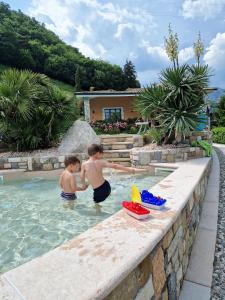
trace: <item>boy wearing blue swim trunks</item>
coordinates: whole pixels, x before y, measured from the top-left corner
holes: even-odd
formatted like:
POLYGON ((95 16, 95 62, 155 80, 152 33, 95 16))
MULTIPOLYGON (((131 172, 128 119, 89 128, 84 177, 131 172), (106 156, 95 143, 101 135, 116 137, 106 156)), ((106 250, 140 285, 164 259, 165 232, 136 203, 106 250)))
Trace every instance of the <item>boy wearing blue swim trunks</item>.
POLYGON ((80 171, 80 160, 75 156, 69 156, 67 157, 66 157, 64 162, 65 166, 65 169, 62 174, 61 174, 59 183, 62 189, 61 196, 63 200, 68 201, 72 201, 76 200, 76 192, 79 191, 83 191, 88 188, 84 181, 82 187, 78 187, 76 183, 75 173, 80 171))

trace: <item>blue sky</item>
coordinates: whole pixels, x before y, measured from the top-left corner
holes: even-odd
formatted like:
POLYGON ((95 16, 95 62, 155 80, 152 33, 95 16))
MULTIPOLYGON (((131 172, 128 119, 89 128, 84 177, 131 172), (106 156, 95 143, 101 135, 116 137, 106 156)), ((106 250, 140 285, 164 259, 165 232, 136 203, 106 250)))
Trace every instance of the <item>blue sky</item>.
POLYGON ((170 64, 164 49, 164 38, 167 34, 169 22, 174 31, 178 33, 180 42, 179 47, 180 51, 179 56, 180 62, 194 63, 193 44, 200 30, 205 46, 205 51, 202 60, 212 68, 214 75, 210 81, 213 86, 225 87, 225 0, 119 0, 30 0, 5 0, 14 9, 19 9, 40 21, 45 23, 47 28, 52 30, 66 42, 78 48, 84 55, 94 58, 100 58, 122 66, 127 58, 132 60, 135 64, 139 79, 144 86, 157 80, 160 70, 170 64))

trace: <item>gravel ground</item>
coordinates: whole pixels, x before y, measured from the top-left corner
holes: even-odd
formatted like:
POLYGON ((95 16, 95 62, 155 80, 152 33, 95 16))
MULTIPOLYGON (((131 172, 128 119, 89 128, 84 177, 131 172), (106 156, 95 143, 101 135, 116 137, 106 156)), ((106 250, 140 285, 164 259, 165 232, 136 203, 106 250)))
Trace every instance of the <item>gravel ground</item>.
POLYGON ((220 164, 220 188, 218 218, 217 233, 217 237, 215 251, 214 265, 212 285, 211 294, 211 300, 225 300, 225 156, 219 148, 215 148, 219 158, 220 164))
POLYGON ((11 157, 37 157, 50 156, 55 157, 53 156, 58 156, 61 154, 58 152, 58 148, 51 148, 47 149, 44 149, 32 151, 22 152, 11 152, 13 151, 4 152, 0 153, 0 158, 2 157, 6 158, 11 157))

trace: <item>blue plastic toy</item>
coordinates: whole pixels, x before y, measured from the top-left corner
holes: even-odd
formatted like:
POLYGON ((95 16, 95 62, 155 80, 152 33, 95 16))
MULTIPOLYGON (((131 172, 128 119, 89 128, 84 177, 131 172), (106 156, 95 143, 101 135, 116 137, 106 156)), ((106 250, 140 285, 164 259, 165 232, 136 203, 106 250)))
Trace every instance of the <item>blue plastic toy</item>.
POLYGON ((143 190, 141 194, 142 204, 144 206, 150 208, 157 209, 157 210, 161 209, 165 206, 166 200, 159 197, 154 196, 153 194, 146 190, 143 190))

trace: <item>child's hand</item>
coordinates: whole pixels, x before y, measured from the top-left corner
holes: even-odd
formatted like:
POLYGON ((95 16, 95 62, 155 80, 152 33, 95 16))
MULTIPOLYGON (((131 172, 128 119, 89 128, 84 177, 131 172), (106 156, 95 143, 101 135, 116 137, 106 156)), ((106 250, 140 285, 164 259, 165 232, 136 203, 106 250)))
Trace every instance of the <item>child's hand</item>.
POLYGON ((82 186, 82 189, 83 191, 87 189, 88 188, 88 184, 86 184, 82 186))

